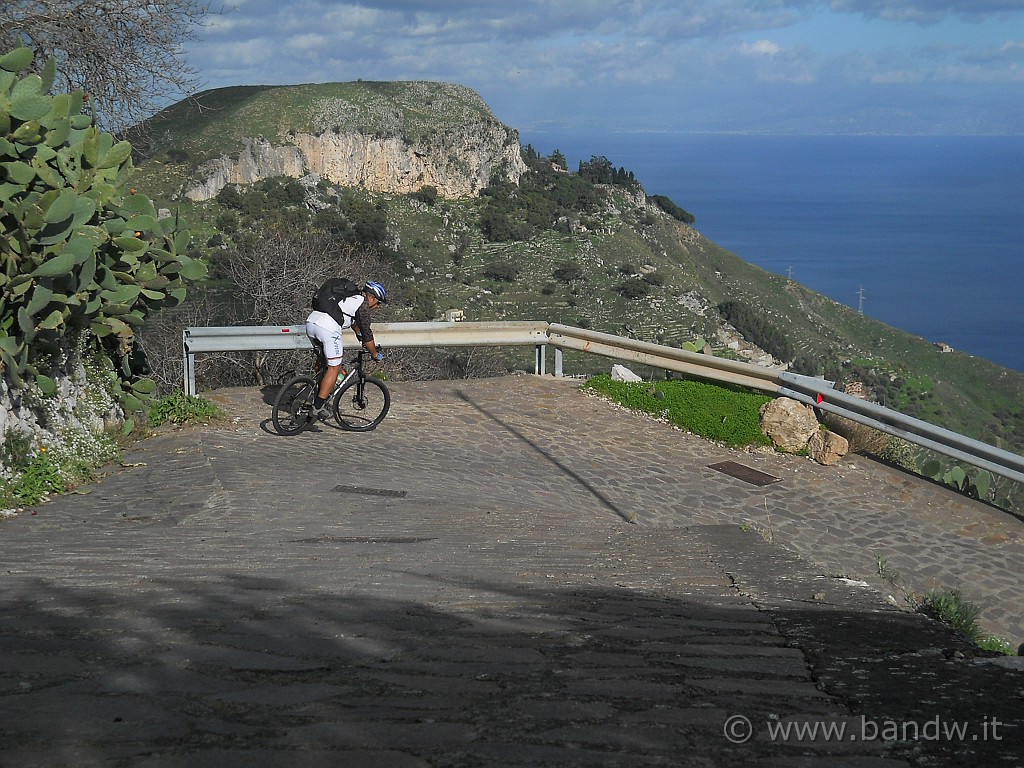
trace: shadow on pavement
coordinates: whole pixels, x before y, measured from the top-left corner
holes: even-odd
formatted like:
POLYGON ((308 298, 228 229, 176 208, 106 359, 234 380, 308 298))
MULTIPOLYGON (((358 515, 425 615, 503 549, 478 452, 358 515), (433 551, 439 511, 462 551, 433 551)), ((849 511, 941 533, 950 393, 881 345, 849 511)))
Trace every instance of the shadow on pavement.
POLYGON ((607 509, 613 512, 624 521, 635 524, 635 515, 626 512, 613 503, 609 498, 579 474, 575 472, 521 432, 492 413, 477 403, 462 390, 457 390, 456 396, 489 420, 499 425, 506 431, 528 446, 562 473, 584 488, 607 509))
MULTIPOLYGON (((326 591, 288 579, 234 573, 196 578, 142 579, 119 588, 68 588, 56 580, 18 580, 1 598, 3 657, 0 746, 6 768, 66 765, 306 765, 386 766, 439 765, 678 765, 682 754, 688 764, 727 766, 755 763, 821 765, 836 757, 888 758, 930 765, 1011 765, 1023 751, 1020 693, 1004 670, 970 661, 957 638, 904 615, 790 608, 760 611, 706 601, 670 599, 628 590, 511 587, 479 581, 433 583, 464 596, 445 605, 360 595, 373 584, 354 584, 351 594, 326 591), (793 645, 795 641, 812 646, 806 655, 793 645)), ((364 557, 365 547, 334 550, 342 557, 364 557)), ((383 568, 373 574, 383 582, 397 575, 383 568)))

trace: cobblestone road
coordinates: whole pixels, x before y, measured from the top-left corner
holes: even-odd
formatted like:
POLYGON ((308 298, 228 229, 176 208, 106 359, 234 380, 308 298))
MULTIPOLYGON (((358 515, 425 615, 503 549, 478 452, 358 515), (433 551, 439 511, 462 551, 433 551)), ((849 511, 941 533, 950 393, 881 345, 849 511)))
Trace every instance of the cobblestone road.
POLYGON ((393 411, 376 432, 354 436, 327 426, 290 439, 269 432, 269 407, 256 390, 225 390, 213 395, 232 415, 226 426, 168 430, 140 445, 123 467, 82 495, 68 495, 1 525, 6 583, 0 601, 0 763, 7 768, 38 766, 560 766, 1020 764, 1024 748, 1024 673, 1013 659, 991 659, 942 626, 889 605, 903 596, 877 573, 881 556, 909 588, 958 587, 983 608, 986 628, 1020 642, 1021 522, 944 489, 855 457, 829 469, 795 457, 731 451, 616 408, 565 382, 526 376, 467 382, 395 383, 393 411), (708 467, 730 459, 782 479, 761 488, 708 467), (967 729, 944 738, 919 738, 930 726, 967 729), (786 727, 832 728, 803 734, 786 727))

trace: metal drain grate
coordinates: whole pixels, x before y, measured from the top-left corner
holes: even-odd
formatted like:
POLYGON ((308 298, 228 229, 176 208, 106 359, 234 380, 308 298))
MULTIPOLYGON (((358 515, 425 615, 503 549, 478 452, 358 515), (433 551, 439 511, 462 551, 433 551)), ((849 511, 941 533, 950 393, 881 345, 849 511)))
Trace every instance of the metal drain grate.
POLYGON ((752 468, 733 461, 727 461, 709 465, 710 468, 744 481, 757 486, 765 486, 782 480, 752 468))
POLYGON ((397 498, 404 498, 408 491, 361 487, 344 485, 337 485, 332 490, 336 492, 392 497, 397 498))

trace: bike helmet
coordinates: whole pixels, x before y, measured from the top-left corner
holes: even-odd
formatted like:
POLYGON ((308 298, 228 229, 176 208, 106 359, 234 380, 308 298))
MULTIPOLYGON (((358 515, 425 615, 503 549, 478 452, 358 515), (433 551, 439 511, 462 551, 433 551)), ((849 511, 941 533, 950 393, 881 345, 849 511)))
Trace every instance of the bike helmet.
POLYGON ((365 291, 374 295, 380 303, 387 303, 387 292, 383 285, 378 282, 372 281, 365 284, 364 291, 365 291))

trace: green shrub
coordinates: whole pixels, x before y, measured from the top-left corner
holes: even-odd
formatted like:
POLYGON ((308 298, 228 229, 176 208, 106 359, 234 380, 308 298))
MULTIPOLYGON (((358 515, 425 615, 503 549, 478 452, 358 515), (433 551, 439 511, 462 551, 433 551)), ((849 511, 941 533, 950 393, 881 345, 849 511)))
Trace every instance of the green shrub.
POLYGON ((733 446, 770 445, 770 439, 761 431, 759 408, 772 397, 738 387, 723 386, 692 380, 676 380, 651 383, 614 381, 606 374, 589 379, 584 388, 602 395, 631 409, 666 419, 669 423, 705 438, 733 446))
POLYGON ((59 468, 53 463, 45 449, 41 451, 22 472, 16 495, 24 503, 30 505, 36 504, 51 493, 61 493, 64 489, 64 485, 59 468))
POLYGON ((518 278, 520 271, 518 267, 510 262, 495 260, 484 267, 482 274, 487 278, 498 281, 505 282, 513 282, 518 278))
POLYGON ((645 274, 642 278, 644 282, 656 287, 663 287, 666 282, 665 277, 660 272, 656 271, 645 274))
POLYGON ((428 206, 433 206, 436 204, 438 197, 438 191, 436 187, 429 185, 425 185, 418 190, 410 194, 411 197, 422 202, 428 206))
POLYGON ((218 418, 222 417, 223 413, 219 407, 202 397, 186 395, 182 390, 162 398, 155 399, 149 411, 149 421, 155 427, 170 421, 175 424, 196 423, 207 423, 218 418))
POLYGON ((650 284, 638 277, 632 277, 615 287, 615 291, 624 297, 632 300, 645 298, 650 292, 650 284))
POLYGON ((573 260, 567 260, 560 263, 553 271, 553 277, 562 282, 568 284, 574 281, 584 279, 585 273, 582 265, 573 260))
POLYGON ((977 606, 964 598, 958 590, 946 592, 931 589, 923 598, 918 607, 919 612, 929 617, 943 622, 962 632, 975 643, 980 638, 981 632, 976 623, 980 610, 977 606))

